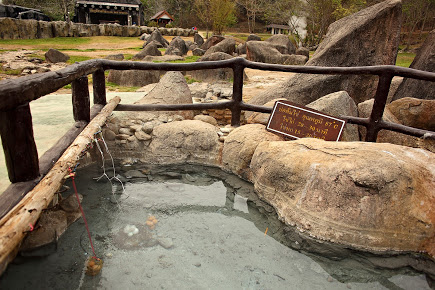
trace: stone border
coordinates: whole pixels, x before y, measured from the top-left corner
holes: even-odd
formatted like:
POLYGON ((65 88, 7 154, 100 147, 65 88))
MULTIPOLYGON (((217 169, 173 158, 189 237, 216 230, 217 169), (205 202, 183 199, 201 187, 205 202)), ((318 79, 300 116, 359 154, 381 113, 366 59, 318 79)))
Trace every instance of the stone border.
MULTIPOLYGON (((157 27, 137 26, 123 26, 115 24, 97 24, 69 23, 62 21, 55 21, 51 22, 32 20, 25 20, 10 18, 0 18, 0 39, 32 39, 60 37, 81 37, 104 36, 138 37, 145 33, 151 34, 157 27)), ((177 36, 192 36, 196 33, 190 29, 176 28, 158 28, 162 35, 177 36)))

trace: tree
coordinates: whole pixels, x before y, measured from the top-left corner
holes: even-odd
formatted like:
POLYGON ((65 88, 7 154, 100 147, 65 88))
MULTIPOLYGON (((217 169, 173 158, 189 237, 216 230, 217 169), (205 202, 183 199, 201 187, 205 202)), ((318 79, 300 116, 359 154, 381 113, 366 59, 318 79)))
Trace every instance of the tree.
POLYGON ((330 24, 339 19, 356 12, 365 7, 366 3, 365 0, 305 0, 306 2, 305 9, 308 20, 307 19, 308 40, 309 45, 318 45, 323 38, 330 24))
MULTIPOLYGON (((412 43, 412 38, 413 34, 418 26, 420 24, 420 31, 424 30, 424 27, 429 16, 430 15, 435 15, 433 10, 435 7, 435 0, 404 0, 402 8, 404 16, 404 21, 403 26, 407 28, 408 34, 405 51, 409 49, 412 43)), ((420 39, 422 34, 420 32, 420 39)))
POLYGON ((212 28, 213 24, 213 20, 211 10, 211 0, 196 0, 194 3, 194 11, 196 15, 204 26, 205 26, 206 30, 206 38, 210 37, 209 36, 209 30, 212 28))
POLYGON ((223 33, 224 29, 236 23, 235 10, 235 4, 234 0, 211 0, 211 13, 212 17, 213 29, 214 34, 220 35, 223 33))
POLYGON ((247 18, 248 22, 248 28, 250 33, 254 33, 255 32, 255 28, 256 18, 258 14, 265 11, 265 7, 267 2, 267 0, 237 0, 237 4, 238 4, 243 7, 246 11, 247 18))

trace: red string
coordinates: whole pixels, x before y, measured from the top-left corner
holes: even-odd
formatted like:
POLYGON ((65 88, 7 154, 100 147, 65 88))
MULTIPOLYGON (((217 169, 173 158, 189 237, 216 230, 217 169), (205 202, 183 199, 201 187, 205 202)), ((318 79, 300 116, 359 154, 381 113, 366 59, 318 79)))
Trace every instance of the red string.
POLYGON ((84 211, 81 205, 78 193, 75 182, 74 177, 75 173, 70 173, 71 178, 76 197, 78 202, 81 213, 84 221, 91 247, 94 255, 93 258, 98 259, 96 256, 96 255, 92 241, 92 240, 88 225, 87 220, 86 220, 84 211))

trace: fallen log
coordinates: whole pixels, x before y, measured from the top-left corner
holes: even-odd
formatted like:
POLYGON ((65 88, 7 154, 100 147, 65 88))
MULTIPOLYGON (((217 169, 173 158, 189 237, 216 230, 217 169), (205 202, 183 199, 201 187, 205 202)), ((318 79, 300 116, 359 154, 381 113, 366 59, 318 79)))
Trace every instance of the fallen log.
POLYGON ((55 164, 48 174, 36 185, 34 189, 30 192, 7 214, 0 220, 0 274, 3 273, 7 266, 15 257, 19 246, 26 234, 37 221, 42 211, 48 207, 52 200, 55 194, 63 183, 65 177, 68 173, 68 168, 74 168, 78 160, 80 154, 93 139, 94 134, 99 131, 101 127, 120 101, 120 97, 116 97, 111 100, 108 103, 101 111, 85 128, 63 154, 55 164))

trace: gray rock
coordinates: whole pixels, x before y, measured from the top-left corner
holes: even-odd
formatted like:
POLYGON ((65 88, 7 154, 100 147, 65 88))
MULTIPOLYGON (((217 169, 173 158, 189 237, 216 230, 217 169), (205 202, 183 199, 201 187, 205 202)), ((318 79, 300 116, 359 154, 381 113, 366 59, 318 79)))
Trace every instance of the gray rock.
POLYGON ((130 136, 133 134, 131 129, 129 128, 120 128, 119 130, 119 134, 131 135, 130 136))
POLYGON ((67 62, 68 61, 70 57, 67 55, 55 49, 49 49, 45 54, 46 61, 53 63, 63 62, 67 62))
POLYGON ((103 135, 106 141, 114 141, 116 138, 116 133, 115 133, 111 130, 106 128, 106 129, 103 130, 103 135))
POLYGON ((201 49, 207 50, 211 47, 217 44, 225 39, 225 37, 217 35, 214 35, 207 39, 207 41, 201 45, 201 49))
MULTIPOLYGON (((192 103, 190 92, 185 79, 181 72, 167 72, 161 79, 157 86, 148 94, 134 104, 185 104, 192 103)), ((193 111, 170 111, 168 112, 161 112, 151 113, 156 116, 169 115, 180 115, 187 119, 193 119, 193 111)), ((140 119, 143 113, 135 113, 135 116, 140 119)))
POLYGON ((152 139, 152 137, 146 133, 142 131, 138 131, 136 132, 135 133, 135 137, 140 141, 147 141, 152 139))
POLYGON ((196 48, 192 50, 192 54, 195 56, 202 56, 204 55, 206 51, 200 48, 196 48))
POLYGON ((195 33, 194 36, 194 43, 195 43, 200 47, 204 44, 204 40, 202 36, 198 33, 195 33))
POLYGON ((160 79, 160 75, 159 71, 134 70, 123 70, 125 71, 117 70, 110 70, 108 78, 108 81, 117 84, 121 86, 132 86, 141 87, 153 83, 157 83, 160 79))
POLYGON ((303 65, 308 61, 308 57, 304 55, 298 55, 294 54, 292 55, 284 55, 284 58, 285 60, 283 64, 286 65, 303 65))
POLYGON ((113 60, 120 61, 124 60, 124 55, 122 54, 112 54, 105 57, 105 58, 109 60, 113 60))
POLYGON ((247 52, 246 47, 246 43, 240 43, 237 47, 236 51, 239 56, 241 55, 245 55, 247 52))
MULTIPOLYGON (((226 81, 230 81, 233 77, 233 70, 230 68, 223 68, 221 69, 205 70, 201 70, 193 71, 189 74, 195 79, 207 82, 226 81)), ((233 58, 233 56, 227 54, 222 52, 218 52, 214 53, 205 55, 198 60, 198 62, 207 61, 225 60, 233 58)), ((246 73, 244 76, 245 80, 247 78, 246 73)))
POLYGON ((296 48, 287 35, 279 34, 278 35, 274 35, 267 39, 265 42, 272 44, 275 48, 283 54, 294 54, 296 50, 296 48))
POLYGON ((161 56, 162 54, 160 50, 158 48, 156 42, 151 42, 145 46, 142 50, 142 51, 135 55, 133 57, 134 60, 141 60, 145 58, 147 56, 161 56))
POLYGON ((228 170, 236 174, 245 178, 249 178, 250 174, 250 167, 251 159, 259 143, 266 141, 283 141, 282 137, 276 135, 266 131, 265 126, 260 124, 249 124, 237 128, 230 133, 225 139, 225 141, 222 156, 222 162, 224 169, 228 170))
MULTIPOLYGON (((408 97, 431 100, 435 100, 435 82, 426 81, 413 79, 409 78, 405 78, 402 83, 397 90, 392 100, 397 100, 401 98, 408 97)), ((410 66, 410 68, 431 72, 435 72, 435 30, 432 30, 429 34, 422 46, 417 52, 416 56, 410 66)))
POLYGON ((153 139, 149 146, 149 153, 145 154, 140 158, 147 162, 157 162, 161 165, 166 163, 173 164, 188 162, 199 162, 208 165, 217 165, 220 157, 221 144, 218 139, 217 128, 210 124, 196 120, 185 120, 183 121, 166 123, 154 128, 153 133, 153 139))
POLYGON ((173 240, 170 238, 158 238, 158 242, 163 248, 168 249, 172 248, 173 246, 173 240))
MULTIPOLYGON (((317 66, 362 66, 388 64, 393 64, 396 58, 400 36, 401 13, 401 0, 387 0, 362 10, 354 14, 339 20, 330 25, 327 35, 318 48, 312 59, 308 61, 306 65, 317 66)), ((287 81, 252 98, 248 103, 262 105, 273 99, 284 98, 299 104, 305 105, 327 94, 342 90, 347 91, 356 104, 373 97, 376 90, 378 77, 373 76, 325 75, 297 74, 287 81)))
POLYGON ((303 55, 307 57, 308 59, 309 57, 309 49, 308 49, 304 47, 300 47, 296 49, 295 54, 298 55, 303 55))
POLYGON ((433 243, 424 243, 433 237, 433 225, 428 212, 434 212, 434 205, 430 202, 435 186, 435 172, 430 168, 435 162, 435 155, 426 151, 389 144, 354 142, 330 142, 309 138, 303 138, 295 141, 279 142, 263 142, 258 145, 250 163, 255 188, 259 198, 265 200, 276 209, 280 220, 293 224, 305 235, 365 250, 384 251, 389 248, 398 251, 433 251, 433 243))
POLYGON ((260 36, 259 38, 259 36, 255 34, 251 34, 247 37, 247 41, 260 41, 262 40, 260 36))
POLYGON ((155 41, 161 44, 164 48, 168 47, 169 44, 167 40, 163 38, 162 34, 161 34, 159 29, 155 29, 151 34, 149 38, 146 42, 145 46, 150 43, 150 42, 155 41))
POLYGON ((146 178, 147 176, 140 171, 138 170, 130 170, 125 173, 125 177, 128 179, 137 178, 146 178))
POLYGON ((154 126, 153 122, 147 122, 143 125, 142 129, 145 133, 150 134, 152 133, 154 126))
MULTIPOLYGON (((336 117, 345 116, 349 116, 358 117, 358 109, 353 99, 349 96, 347 92, 341 91, 339 92, 333 93, 323 97, 307 105, 307 107, 317 110, 329 115, 336 117)), ((358 125, 346 124, 341 137, 340 141, 360 141, 358 129, 358 125)))
POLYGON ((177 36, 178 37, 174 37, 170 44, 165 53, 165 55, 177 55, 182 56, 186 55, 189 49, 188 48, 185 42, 182 38, 177 36))
POLYGON ((211 116, 205 115, 196 115, 194 118, 194 120, 198 120, 208 123, 212 125, 217 126, 217 120, 211 116))
POLYGON ((234 39, 232 38, 225 38, 225 39, 221 41, 215 45, 211 47, 206 51, 205 55, 214 54, 212 53, 221 52, 231 55, 232 55, 235 53, 236 43, 234 39))
POLYGON ((401 124, 412 127, 417 128, 433 131, 435 131, 435 100, 428 100, 413 98, 406 97, 398 100, 394 101, 387 106, 388 110, 398 119, 401 124))
POLYGON ((286 59, 284 55, 273 45, 267 42, 261 41, 250 41, 246 43, 246 47, 247 59, 251 61, 267 63, 276 64, 283 64, 286 59))

